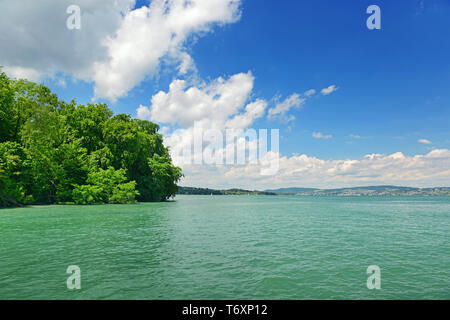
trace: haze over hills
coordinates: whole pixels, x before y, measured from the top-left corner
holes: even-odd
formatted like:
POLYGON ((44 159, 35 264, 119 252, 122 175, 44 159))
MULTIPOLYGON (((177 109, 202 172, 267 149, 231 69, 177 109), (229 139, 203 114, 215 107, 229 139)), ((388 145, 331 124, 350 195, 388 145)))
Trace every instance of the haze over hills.
POLYGON ((442 187, 422 188, 395 186, 364 186, 360 187, 356 187, 329 189, 305 188, 294 187, 288 188, 269 189, 264 191, 237 189, 220 190, 204 188, 183 187, 179 187, 178 194, 205 195, 249 195, 286 195, 309 196, 402 196, 415 195, 438 196, 450 196, 450 187, 442 187))
POLYGON ((399 195, 450 195, 450 187, 421 188, 396 186, 395 186, 386 185, 388 186, 365 186, 359 187, 339 188, 331 189, 285 188, 266 190, 268 192, 272 192, 278 194, 293 194, 301 196, 328 196, 332 195, 339 196, 357 196, 366 195, 370 196, 399 195))
POLYGON ((320 190, 316 188, 305 188, 291 187, 289 188, 281 188, 275 189, 265 190, 266 192, 283 193, 294 194, 304 192, 309 192, 317 190, 320 190))

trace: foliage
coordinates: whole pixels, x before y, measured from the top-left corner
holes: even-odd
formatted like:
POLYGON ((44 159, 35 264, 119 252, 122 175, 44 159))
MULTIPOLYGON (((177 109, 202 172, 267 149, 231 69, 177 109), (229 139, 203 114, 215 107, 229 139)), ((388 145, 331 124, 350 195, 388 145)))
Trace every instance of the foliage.
POLYGON ((275 193, 271 192, 253 190, 235 189, 219 190, 204 188, 188 187, 184 187, 180 186, 178 189, 177 194, 192 195, 276 195, 275 193))
POLYGON ((11 201, 7 199, 12 199, 17 202, 22 203, 28 203, 33 201, 32 195, 30 193, 30 185, 32 181, 32 177, 30 173, 31 164, 29 156, 26 150, 17 143, 13 142, 5 142, 0 144, 0 206, 9 206, 11 201))
POLYGON ((135 197, 140 194, 135 189, 136 185, 135 181, 126 182, 127 178, 124 169, 115 170, 114 168, 110 167, 106 170, 100 169, 97 171, 89 173, 86 183, 88 185, 76 185, 72 193, 74 202, 78 204, 109 203, 131 203, 135 202, 135 197))
POLYGON ((70 103, 61 100, 45 86, 24 80, 12 80, 0 71, 0 206, 5 206, 13 201, 21 204, 38 203, 46 204, 61 203, 93 204, 100 203, 131 203, 135 201, 162 201, 174 196, 177 191, 176 183, 182 176, 180 168, 173 166, 168 150, 163 144, 158 125, 148 121, 133 119, 127 114, 113 114, 106 104, 77 105, 73 99, 70 103))

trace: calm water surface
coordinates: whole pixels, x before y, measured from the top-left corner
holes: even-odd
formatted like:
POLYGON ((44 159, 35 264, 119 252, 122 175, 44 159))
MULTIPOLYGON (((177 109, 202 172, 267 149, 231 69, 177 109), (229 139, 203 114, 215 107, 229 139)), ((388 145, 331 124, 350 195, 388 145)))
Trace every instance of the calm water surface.
POLYGON ((450 299, 450 197, 385 197, 379 198, 357 197, 231 196, 178 196, 175 202, 128 205, 84 206, 44 206, 0 210, 0 299, 450 299), (66 286, 66 270, 69 265, 78 265, 81 269, 81 290, 68 290, 66 286), (368 290, 366 268, 371 265, 378 265, 381 269, 381 290, 368 290))

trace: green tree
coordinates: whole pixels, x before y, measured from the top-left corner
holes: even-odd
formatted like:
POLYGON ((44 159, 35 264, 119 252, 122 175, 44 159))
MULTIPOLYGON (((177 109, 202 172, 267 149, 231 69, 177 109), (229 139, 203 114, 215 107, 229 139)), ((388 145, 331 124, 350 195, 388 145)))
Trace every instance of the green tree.
POLYGON ((9 206, 14 202, 25 203, 29 203, 33 202, 33 199, 30 188, 32 181, 31 170, 31 160, 27 151, 27 150, 15 142, 5 142, 0 144, 0 206, 9 206))
POLYGON ((74 133, 74 136, 79 139, 83 147, 85 147, 89 154, 103 147, 103 129, 105 121, 112 117, 113 113, 105 104, 88 104, 87 106, 79 105, 81 106, 70 105, 64 112, 67 116, 67 121, 74 133))
POLYGON ((135 203, 135 198, 139 193, 135 189, 136 183, 133 181, 126 182, 127 178, 124 169, 115 170, 115 169, 111 167, 106 170, 100 169, 97 171, 89 173, 86 183, 87 185, 76 186, 72 193, 75 203, 80 204, 107 203, 135 203))
POLYGON ((148 160, 149 167, 151 172, 150 179, 149 183, 147 185, 149 189, 153 199, 160 201, 166 200, 171 197, 175 196, 178 190, 178 186, 176 184, 182 176, 181 169, 172 165, 168 156, 169 155, 161 156, 156 154, 148 160))
POLYGON ((114 168, 126 168, 129 180, 136 181, 138 190, 141 195, 137 198, 141 201, 159 201, 166 200, 176 194, 177 189, 176 182, 181 178, 181 169, 172 165, 168 150, 163 144, 163 139, 161 135, 157 133, 159 126, 148 121, 132 119, 129 115, 120 114, 106 121, 104 132, 105 143, 113 155, 111 162, 114 168), (162 164, 166 164, 163 171, 161 168, 162 164))
POLYGON ((9 79, 4 73, 0 73, 0 142, 10 141, 12 140, 13 126, 14 102, 14 91, 11 85, 11 81, 9 79))
POLYGON ((101 203, 128 203, 136 201, 161 201, 175 195, 177 188, 176 183, 182 175, 180 169, 172 165, 168 150, 163 144, 163 138, 158 132, 159 126, 151 122, 132 118, 127 114, 114 115, 106 104, 77 105, 75 99, 68 103, 60 99, 46 87, 26 80, 12 80, 0 71, 0 191, 3 195, 0 206, 12 203, 11 200, 21 203, 82 203, 86 204, 101 203))

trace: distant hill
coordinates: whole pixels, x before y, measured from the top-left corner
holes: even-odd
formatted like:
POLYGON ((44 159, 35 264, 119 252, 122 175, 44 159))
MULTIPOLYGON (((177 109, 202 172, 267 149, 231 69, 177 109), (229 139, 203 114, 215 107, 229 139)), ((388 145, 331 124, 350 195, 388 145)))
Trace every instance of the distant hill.
POLYGON ((206 188, 186 187, 179 186, 177 194, 194 195, 250 195, 275 195, 275 193, 263 191, 259 191, 253 190, 255 191, 241 189, 237 189, 219 190, 206 188))
POLYGON ((221 190, 205 188, 187 187, 180 186, 177 194, 194 195, 273 195, 286 195, 309 196, 404 196, 413 195, 436 196, 450 196, 450 187, 421 188, 394 186, 387 185, 385 186, 369 186, 329 189, 303 188, 295 187, 287 188, 271 189, 263 191, 239 189, 235 188, 233 189, 221 190))
POLYGON ((319 190, 320 189, 312 188, 299 188, 294 187, 290 188, 285 188, 273 189, 265 190, 266 192, 279 193, 294 194, 302 192, 309 192, 317 190, 319 190))
POLYGON ((289 194, 303 196, 367 196, 404 195, 450 195, 450 187, 422 188, 395 186, 385 185, 387 186, 369 186, 355 187, 331 189, 298 188, 283 188, 267 190, 265 191, 279 194, 289 194))

